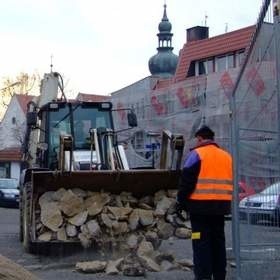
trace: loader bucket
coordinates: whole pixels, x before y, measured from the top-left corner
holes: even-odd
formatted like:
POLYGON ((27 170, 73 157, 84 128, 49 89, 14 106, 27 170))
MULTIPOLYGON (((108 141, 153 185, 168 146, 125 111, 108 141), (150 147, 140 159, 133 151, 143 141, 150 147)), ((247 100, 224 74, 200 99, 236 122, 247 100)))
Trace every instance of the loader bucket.
MULTIPOLYGON (((149 195, 151 195, 160 190, 176 189, 177 188, 180 171, 170 170, 131 170, 109 171, 105 171, 78 171, 66 173, 50 171, 33 171, 31 179, 31 211, 30 224, 31 228, 30 233, 31 242, 38 244, 43 243, 36 238, 36 214, 38 207, 38 198, 44 193, 48 191, 55 191, 61 188, 70 189, 79 188, 88 191, 97 192, 102 191, 114 194, 119 194, 122 192, 131 192, 133 196, 138 197, 149 195)), ((61 241, 54 241, 54 243, 58 243, 61 241)))
POLYGON ((54 191, 60 188, 70 189, 73 188, 80 188, 89 191, 97 192, 101 190, 115 194, 119 194, 124 191, 129 192, 138 197, 145 195, 153 194, 159 190, 175 189, 177 188, 180 171, 170 170, 120 170, 116 171, 81 171, 65 173, 61 173, 50 171, 33 172, 32 178, 33 194, 40 195, 47 191, 54 191))

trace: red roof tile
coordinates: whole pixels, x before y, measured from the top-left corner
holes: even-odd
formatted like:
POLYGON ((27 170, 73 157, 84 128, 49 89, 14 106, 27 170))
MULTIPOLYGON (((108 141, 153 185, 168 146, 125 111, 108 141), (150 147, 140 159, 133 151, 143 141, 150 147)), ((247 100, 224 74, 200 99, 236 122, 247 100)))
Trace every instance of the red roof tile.
POLYGON ((202 59, 227 53, 244 49, 248 46, 252 37, 253 33, 255 29, 255 26, 250 26, 245 28, 234 31, 217 36, 206 39, 189 42, 186 43, 180 53, 179 59, 174 79, 175 82, 181 81, 185 79, 189 68, 192 61, 202 59))
POLYGON ((27 104, 34 99, 35 96, 30 95, 16 94, 15 95, 25 115, 27 111, 27 104))
POLYGON ((22 153, 20 149, 21 148, 9 148, 1 150, 0 151, 0 161, 21 161, 22 157, 22 153))
POLYGON ((110 96, 108 96, 92 94, 79 93, 76 98, 76 99, 80 101, 97 102, 108 101, 110 98, 110 96))

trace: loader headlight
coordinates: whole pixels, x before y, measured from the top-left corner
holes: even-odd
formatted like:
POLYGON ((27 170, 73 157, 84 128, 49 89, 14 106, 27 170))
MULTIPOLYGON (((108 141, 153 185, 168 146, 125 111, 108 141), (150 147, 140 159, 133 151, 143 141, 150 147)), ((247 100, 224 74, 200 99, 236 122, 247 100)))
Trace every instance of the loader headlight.
POLYGON ((101 109, 106 110, 108 110, 112 108, 112 104, 109 102, 105 102, 100 104, 101 109))
POLYGON ((56 103, 50 103, 49 105, 49 109, 53 110, 57 110, 58 108, 58 104, 56 103))

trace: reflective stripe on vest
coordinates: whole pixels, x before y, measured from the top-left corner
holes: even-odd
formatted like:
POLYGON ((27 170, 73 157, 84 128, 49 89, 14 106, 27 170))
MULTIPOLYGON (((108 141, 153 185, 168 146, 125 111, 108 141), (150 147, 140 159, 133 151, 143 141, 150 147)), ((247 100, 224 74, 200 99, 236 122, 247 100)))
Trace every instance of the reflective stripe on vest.
POLYGON ((228 153, 213 145, 206 146, 196 149, 196 150, 201 160, 201 168, 195 190, 194 191, 189 198, 193 200, 223 200, 228 201, 232 200, 233 185, 232 178, 232 166, 231 157, 228 153))

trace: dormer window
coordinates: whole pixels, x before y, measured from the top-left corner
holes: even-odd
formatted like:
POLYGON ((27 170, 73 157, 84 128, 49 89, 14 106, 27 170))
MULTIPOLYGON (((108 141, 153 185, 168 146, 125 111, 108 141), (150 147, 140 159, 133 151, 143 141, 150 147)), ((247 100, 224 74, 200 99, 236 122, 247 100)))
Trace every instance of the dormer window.
POLYGON ((244 55, 244 50, 233 53, 230 53, 217 56, 194 61, 191 62, 190 68, 188 72, 188 77, 193 76, 193 67, 195 70, 195 76, 203 75, 207 75, 212 73, 215 72, 221 72, 226 71, 232 68, 240 66, 241 60, 244 55))
POLYGON ((195 63, 195 72, 196 76, 201 75, 206 75, 214 72, 214 60, 213 58, 209 58, 209 59, 200 60, 195 63))
POLYGON ((16 124, 16 118, 14 117, 12 117, 12 123, 13 125, 16 124))

